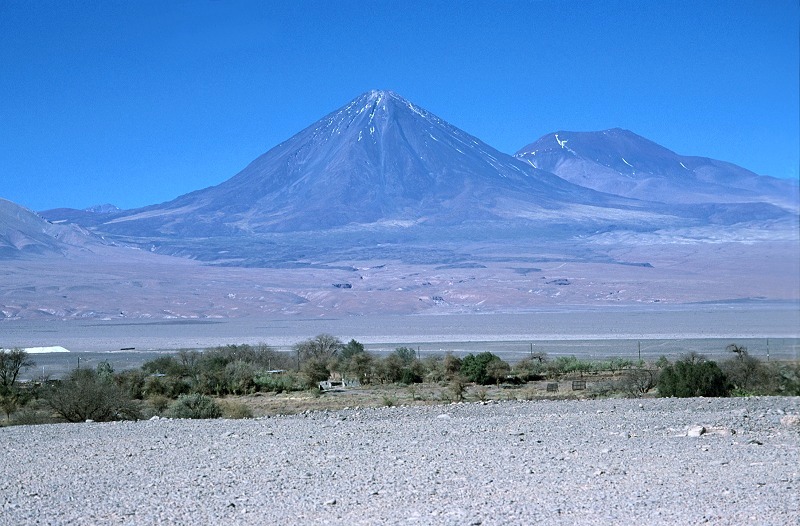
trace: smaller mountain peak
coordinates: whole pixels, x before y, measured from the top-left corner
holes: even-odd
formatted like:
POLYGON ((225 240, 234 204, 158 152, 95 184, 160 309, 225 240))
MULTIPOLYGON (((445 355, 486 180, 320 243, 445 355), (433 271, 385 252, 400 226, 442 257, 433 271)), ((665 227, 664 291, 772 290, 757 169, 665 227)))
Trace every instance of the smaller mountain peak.
POLYGON ((112 204, 105 203, 105 204, 96 205, 83 209, 83 211, 87 212, 103 214, 111 213, 121 211, 120 208, 112 204))

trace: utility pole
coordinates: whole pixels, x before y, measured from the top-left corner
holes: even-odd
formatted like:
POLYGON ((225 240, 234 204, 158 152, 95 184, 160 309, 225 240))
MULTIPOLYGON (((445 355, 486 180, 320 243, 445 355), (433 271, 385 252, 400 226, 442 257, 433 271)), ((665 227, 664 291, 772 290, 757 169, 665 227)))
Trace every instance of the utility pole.
POLYGON ((638 360, 641 365, 641 341, 638 341, 638 360))
POLYGON ((770 353, 769 342, 769 338, 767 338, 767 360, 769 363, 770 359, 770 353))

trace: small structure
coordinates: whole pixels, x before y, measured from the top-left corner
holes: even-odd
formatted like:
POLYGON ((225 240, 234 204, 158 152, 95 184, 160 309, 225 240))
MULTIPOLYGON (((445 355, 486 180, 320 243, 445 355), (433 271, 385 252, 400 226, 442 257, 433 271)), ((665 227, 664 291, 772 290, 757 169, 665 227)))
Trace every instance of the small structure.
POLYGON ((581 390, 585 390, 586 388, 586 381, 584 380, 573 380, 572 383, 572 390, 574 391, 581 390))
POLYGON ((329 379, 319 383, 319 389, 323 391, 339 388, 356 387, 360 387, 360 381, 357 379, 349 380, 329 379))
POLYGON ((557 392, 558 390, 558 383, 547 383, 546 386, 546 391, 549 392, 557 392))

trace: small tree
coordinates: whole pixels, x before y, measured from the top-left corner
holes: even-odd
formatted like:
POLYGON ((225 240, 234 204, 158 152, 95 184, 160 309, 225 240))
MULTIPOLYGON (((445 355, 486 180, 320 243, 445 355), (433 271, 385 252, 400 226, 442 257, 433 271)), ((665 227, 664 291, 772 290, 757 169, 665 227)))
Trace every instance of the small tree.
POLYGON ((396 353, 392 353, 384 358, 381 362, 380 372, 381 374, 381 380, 388 383, 393 383, 400 382, 403 376, 403 371, 405 364, 401 356, 396 353))
POLYGON ((240 360, 238 360, 227 364, 225 371, 227 379, 227 391, 235 395, 246 394, 255 388, 255 383, 254 379, 256 375, 256 370, 253 364, 240 360))
POLYGON ((659 374, 657 370, 641 367, 626 369, 620 382, 621 389, 631 396, 640 397, 652 390, 657 384, 659 374))
POLYGON ((462 364, 462 359, 456 356, 451 352, 447 352, 443 359, 443 365, 445 378, 449 379, 453 378, 461 372, 462 364))
POLYGON ((473 382, 484 385, 493 381, 499 381, 499 379, 510 371, 508 364, 495 355, 489 352, 484 352, 476 355, 470 354, 464 357, 462 361, 461 373, 468 379, 473 382))
POLYGON ((351 356, 348 361, 346 372, 352 378, 358 378, 360 383, 367 384, 371 383, 372 379, 373 364, 374 360, 371 354, 363 352, 351 356))
POLYGON ((25 393, 16 386, 17 379, 21 371, 26 368, 31 367, 36 364, 28 356, 27 352, 19 348, 15 348, 10 350, 0 349, 0 406, 6 415, 7 420, 10 420, 12 414, 22 407, 26 405, 30 397, 28 393, 25 393))
POLYGON ((0 349, 0 391, 12 389, 16 381, 21 370, 35 365, 34 361, 30 359, 27 352, 19 348, 15 348, 10 350, 0 349))
POLYGON ((511 369, 508 363, 498 358, 498 359, 492 361, 487 364, 486 371, 488 379, 492 379, 499 385, 501 381, 507 377, 511 370, 511 369))
POLYGON ((46 401, 53 410, 69 422, 79 422, 87 420, 104 421, 131 419, 139 418, 139 408, 115 382, 113 378, 105 378, 92 369, 75 369, 66 380, 55 386, 51 387, 45 396, 46 401))
POLYGON ((337 355, 343 349, 344 345, 340 339, 328 334, 324 333, 299 343, 294 346, 295 350, 298 354, 301 362, 313 358, 320 358, 326 360, 337 355))
MULTIPOLYGON (((338 371, 345 375, 351 374, 351 363, 359 357, 366 354, 363 344, 353 339, 342 347, 338 354, 338 358, 337 363, 338 371)), ((354 376, 358 377, 358 373, 354 376)))
POLYGON ((741 394, 754 390, 770 392, 771 390, 769 384, 772 383, 767 368, 756 358, 749 354, 746 347, 732 344, 725 349, 735 355, 735 357, 722 363, 722 370, 726 374, 736 390, 741 394))
POLYGON ((393 381, 408 384, 417 383, 421 382, 425 372, 422 364, 417 358, 416 353, 413 349, 406 347, 398 347, 387 359, 387 369, 392 370, 393 381))
POLYGON ((608 363, 609 370, 613 375, 616 371, 620 371, 633 366, 633 362, 628 359, 617 357, 613 357, 608 363))
POLYGON ((441 355, 427 355, 421 362, 424 373, 424 379, 429 382, 436 383, 444 380, 446 377, 444 365, 444 357, 441 355))
MULTIPOLYGON (((143 371, 149 374, 162 374, 170 376, 181 376, 188 373, 188 366, 184 366, 175 356, 162 356, 146 362, 140 367, 143 371)), ((191 359, 187 351, 183 351, 188 364, 191 359)), ((194 353, 199 360, 199 353, 194 353)))
POLYGON ((460 375, 456 375, 451 379, 449 386, 449 390, 452 397, 453 401, 459 402, 464 400, 464 395, 466 391, 467 385, 467 381, 464 377, 460 375))
POLYGON ((540 378, 545 373, 545 364, 535 359, 528 357, 526 357, 515 364, 511 371, 519 378, 523 381, 528 381, 540 378))
POLYGON ((303 362, 301 372, 309 388, 317 386, 321 382, 327 380, 330 376, 330 371, 326 360, 317 356, 316 358, 310 358, 303 362))

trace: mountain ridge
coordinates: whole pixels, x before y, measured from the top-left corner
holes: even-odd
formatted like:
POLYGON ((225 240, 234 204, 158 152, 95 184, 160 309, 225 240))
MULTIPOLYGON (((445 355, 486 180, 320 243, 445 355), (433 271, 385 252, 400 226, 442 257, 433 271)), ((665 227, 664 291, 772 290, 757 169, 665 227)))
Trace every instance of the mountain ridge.
POLYGON ((102 239, 75 224, 52 224, 38 214, 6 199, 0 198, 0 259, 12 259, 36 256, 63 256, 76 250, 85 250, 93 246, 97 246, 106 244, 102 239))

